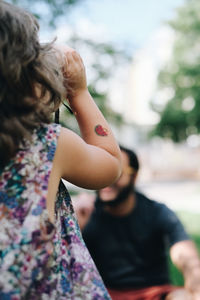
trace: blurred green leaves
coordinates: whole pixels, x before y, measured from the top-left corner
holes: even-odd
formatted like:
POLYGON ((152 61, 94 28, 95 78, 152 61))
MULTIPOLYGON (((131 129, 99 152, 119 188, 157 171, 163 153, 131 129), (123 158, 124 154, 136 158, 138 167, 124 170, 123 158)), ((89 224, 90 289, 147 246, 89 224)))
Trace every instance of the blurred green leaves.
POLYGON ((153 131, 153 135, 170 138, 176 142, 179 142, 185 140, 191 135, 195 135, 200 133, 200 0, 187 0, 184 5, 177 10, 177 15, 169 24, 175 33, 175 38, 172 57, 168 64, 160 71, 159 78, 159 89, 161 91, 167 88, 173 91, 169 100, 166 104, 153 105, 154 110, 160 114, 160 121, 154 129, 153 131))
MULTIPOLYGON (((109 104, 109 100, 110 84, 117 68, 119 66, 123 63, 127 63, 129 59, 128 55, 126 54, 124 50, 119 50, 111 44, 81 36, 77 30, 71 28, 72 32, 71 37, 67 40, 65 42, 78 51, 83 58, 86 65, 89 89, 95 101, 107 119, 116 125, 120 126, 122 122, 122 115, 114 111, 109 104)), ((84 3, 84 0, 11 0, 9 1, 27 9, 35 15, 45 30, 54 30, 58 25, 62 17, 62 24, 66 16, 66 24, 69 26, 67 22, 67 17, 76 5, 84 3)), ((77 131, 76 124, 74 121, 72 116, 63 108, 61 116, 62 124, 68 127, 70 127, 77 131)))
POLYGON ((109 97, 110 87, 117 68, 117 66, 125 65, 129 62, 130 58, 122 49, 116 49, 113 45, 101 42, 97 42, 93 40, 89 39, 84 39, 76 33, 74 33, 73 37, 70 41, 70 45, 76 49, 78 49, 86 62, 86 68, 88 80, 89 85, 88 86, 90 92, 96 103, 108 120, 116 125, 120 126, 123 121, 122 115, 111 108, 109 104, 109 97), (90 61, 87 65, 87 58, 90 61))

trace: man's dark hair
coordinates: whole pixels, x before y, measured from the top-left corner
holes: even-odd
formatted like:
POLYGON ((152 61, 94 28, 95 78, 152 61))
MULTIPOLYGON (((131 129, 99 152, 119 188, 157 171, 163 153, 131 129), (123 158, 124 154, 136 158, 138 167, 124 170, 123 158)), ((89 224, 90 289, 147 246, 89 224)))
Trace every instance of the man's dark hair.
POLYGON ((125 147, 120 145, 120 150, 125 152, 127 154, 129 158, 130 166, 136 171, 140 170, 139 169, 139 162, 137 156, 134 151, 129 149, 125 147))

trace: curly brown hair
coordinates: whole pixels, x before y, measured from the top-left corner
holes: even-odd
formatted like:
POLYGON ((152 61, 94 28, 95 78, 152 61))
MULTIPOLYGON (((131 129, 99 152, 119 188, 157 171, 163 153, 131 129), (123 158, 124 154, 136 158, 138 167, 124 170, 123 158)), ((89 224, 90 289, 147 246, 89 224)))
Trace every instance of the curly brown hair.
POLYGON ((25 138, 30 138, 32 131, 42 123, 50 123, 52 112, 56 110, 65 94, 66 90, 63 85, 63 80, 62 71, 56 58, 56 51, 54 48, 53 43, 43 44, 39 42, 38 34, 39 26, 37 21, 34 16, 22 9, 6 2, 0 0, 0 167, 4 167, 15 154, 21 141, 25 138))

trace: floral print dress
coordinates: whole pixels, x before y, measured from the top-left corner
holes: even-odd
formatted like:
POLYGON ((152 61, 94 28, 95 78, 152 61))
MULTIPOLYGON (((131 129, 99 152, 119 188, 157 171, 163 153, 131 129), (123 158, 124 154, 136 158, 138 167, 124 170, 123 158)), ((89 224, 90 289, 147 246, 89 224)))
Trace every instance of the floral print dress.
POLYGON ((21 146, 14 159, 2 170, 0 170, 0 300, 40 300, 92 299, 96 300, 105 299, 110 299, 99 274, 95 266, 83 241, 72 206, 70 197, 63 183, 60 183, 55 209, 55 224, 53 225, 49 220, 46 207, 46 200, 48 187, 48 183, 60 130, 60 125, 54 124, 42 125, 38 129, 34 131, 31 141, 27 141, 21 146))

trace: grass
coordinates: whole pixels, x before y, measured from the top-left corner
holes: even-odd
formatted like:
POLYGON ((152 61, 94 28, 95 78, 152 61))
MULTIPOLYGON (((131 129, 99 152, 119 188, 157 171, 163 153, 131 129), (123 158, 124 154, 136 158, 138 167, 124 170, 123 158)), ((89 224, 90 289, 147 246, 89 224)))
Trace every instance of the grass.
MULTIPOLYGON (((184 225, 187 231, 188 232, 195 243, 200 255, 200 214, 198 214, 182 211, 178 211, 177 214, 184 225)), ((174 266, 169 257, 169 264, 170 276, 173 284, 179 286, 183 286, 184 284, 183 276, 182 275, 176 267, 174 266)))

